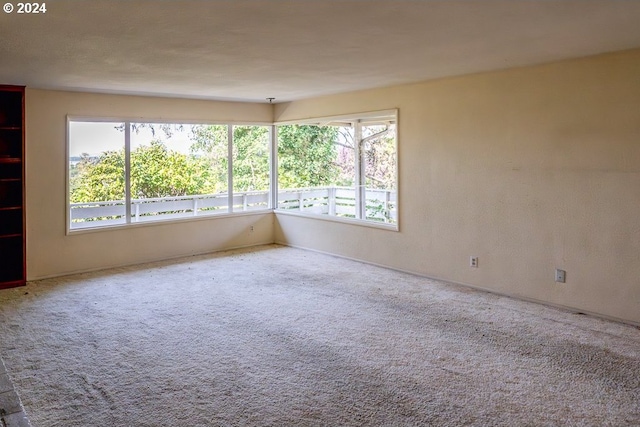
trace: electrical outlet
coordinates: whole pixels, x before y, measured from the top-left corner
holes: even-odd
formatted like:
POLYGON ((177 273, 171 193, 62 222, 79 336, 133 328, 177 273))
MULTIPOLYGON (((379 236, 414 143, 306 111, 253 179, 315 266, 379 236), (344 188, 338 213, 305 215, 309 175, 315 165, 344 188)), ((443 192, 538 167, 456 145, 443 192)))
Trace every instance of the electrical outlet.
POLYGON ((254 227, 252 224, 249 228, 249 231, 250 233, 254 232, 254 227))
POLYGON ((470 267, 477 268, 478 268, 478 257, 471 256, 470 259, 470 267))
POLYGON ((555 271, 555 281, 559 283, 565 283, 566 281, 566 272, 565 270, 557 269, 555 271))

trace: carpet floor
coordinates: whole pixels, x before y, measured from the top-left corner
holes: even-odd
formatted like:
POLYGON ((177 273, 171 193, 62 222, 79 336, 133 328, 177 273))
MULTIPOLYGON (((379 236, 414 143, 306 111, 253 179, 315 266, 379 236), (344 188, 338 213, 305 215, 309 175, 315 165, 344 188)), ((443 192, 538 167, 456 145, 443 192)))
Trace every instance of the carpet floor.
POLYGON ((312 252, 274 245, 39 281, 24 287, 0 292, 0 355, 33 427, 144 426, 486 426, 640 426, 640 328, 630 326, 312 252))

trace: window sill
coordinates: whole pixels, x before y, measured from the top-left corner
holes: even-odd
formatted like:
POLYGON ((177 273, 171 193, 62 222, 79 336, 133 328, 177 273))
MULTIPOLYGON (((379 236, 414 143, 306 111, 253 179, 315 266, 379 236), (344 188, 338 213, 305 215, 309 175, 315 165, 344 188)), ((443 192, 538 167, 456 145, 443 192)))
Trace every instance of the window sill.
POLYGON ((277 209, 273 212, 278 215, 292 216, 324 221, 335 222, 345 224, 360 226, 398 232, 399 228, 398 223, 394 224, 380 223, 372 221, 367 221, 319 214, 295 212, 279 209, 277 209))
POLYGON ((231 213, 204 215, 181 218, 175 218, 152 221, 145 221, 141 222, 106 225, 92 227, 71 229, 67 227, 66 235, 77 235, 91 233, 111 231, 136 228, 142 227, 161 226, 172 224, 211 220, 226 218, 232 218, 246 216, 263 215, 273 213, 273 209, 256 209, 256 210, 231 213))

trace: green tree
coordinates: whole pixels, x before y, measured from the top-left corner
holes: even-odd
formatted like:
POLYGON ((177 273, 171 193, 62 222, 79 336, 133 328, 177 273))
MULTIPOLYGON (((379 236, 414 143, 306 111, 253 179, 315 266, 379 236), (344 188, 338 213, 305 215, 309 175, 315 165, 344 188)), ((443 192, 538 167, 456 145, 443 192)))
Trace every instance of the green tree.
POLYGON ((279 184, 280 188, 298 188, 330 185, 336 183, 340 175, 341 169, 336 162, 337 152, 336 142, 338 137, 338 128, 331 126, 299 125, 284 125, 278 127, 278 140, 279 184))
MULTIPOLYGON (((193 155, 187 155, 167 149, 161 141, 155 140, 148 145, 144 145, 131 152, 131 193, 133 198, 148 198, 212 193, 217 191, 217 182, 206 160, 193 155)), ((72 203, 81 202, 123 200, 125 193, 125 154, 124 150, 103 152, 97 159, 92 159, 87 156, 83 157, 76 167, 70 185, 70 199, 72 203)))
MULTIPOLYGON (((259 191, 268 190, 269 186, 269 129, 265 126, 233 126, 233 173, 234 191, 259 191)), ((208 159, 220 182, 227 183, 228 159, 228 129, 226 125, 204 125, 193 127, 191 137, 194 141, 191 147, 192 153, 201 153, 208 159)))
MULTIPOLYGON (((281 188, 296 188, 329 185, 335 183, 341 172, 341 167, 336 163, 337 153, 335 143, 338 137, 338 128, 332 126, 286 125, 278 127, 279 184, 281 188)), ((233 173, 234 191, 267 190, 269 185, 269 132, 267 126, 233 126, 233 173)), ((227 173, 228 129, 226 125, 203 125, 193 127, 191 137, 194 141, 191 147, 192 152, 200 153, 208 158, 220 182, 226 182, 227 173)))
POLYGON ((233 133, 233 183, 235 191, 263 191, 269 189, 269 131, 267 127, 263 126, 234 126, 233 133))
POLYGON ((167 149, 163 142, 154 139, 149 145, 144 145, 139 147, 131 153, 131 193, 133 198, 148 198, 212 193, 216 192, 217 186, 210 169, 205 160, 194 156, 190 156, 167 149))
MULTIPOLYGON (((162 141, 154 140, 131 151, 131 194, 133 198, 149 198, 226 192, 228 180, 228 129, 226 125, 203 125, 192 127, 190 137, 192 142, 190 155, 167 149, 162 141)), ((279 184, 281 188, 299 188, 332 185, 350 185, 348 167, 341 164, 342 153, 338 151, 339 129, 333 126, 288 125, 279 127, 279 184)), ((80 160, 70 171, 70 199, 72 203, 81 202, 123 200, 125 193, 125 154, 123 150, 102 152, 98 157, 82 156, 80 160)), ((269 189, 269 129, 265 126, 233 126, 233 171, 234 191, 263 191, 269 189)), ((170 128, 160 129, 168 135, 170 128)))
POLYGON ((73 203, 99 201, 123 200, 125 195, 124 156, 124 150, 119 151, 110 151, 104 152, 96 159, 92 159, 87 155, 83 155, 81 161, 77 164, 74 172, 74 176, 70 179, 70 201, 73 203))
POLYGON ((226 125, 198 125, 191 128, 190 139, 193 141, 190 148, 192 155, 206 159, 210 168, 210 172, 217 183, 217 188, 222 188, 226 189, 227 185, 228 167, 228 129, 226 125))

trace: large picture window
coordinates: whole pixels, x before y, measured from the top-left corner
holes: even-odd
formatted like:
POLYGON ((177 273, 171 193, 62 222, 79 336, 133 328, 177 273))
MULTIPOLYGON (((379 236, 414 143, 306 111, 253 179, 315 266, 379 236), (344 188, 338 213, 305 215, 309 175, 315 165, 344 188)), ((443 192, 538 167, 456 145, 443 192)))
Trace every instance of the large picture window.
POLYGON ((397 228, 397 170, 396 135, 397 111, 316 119, 300 122, 279 124, 277 128, 278 154, 278 198, 277 209, 284 212, 340 218, 355 220, 397 228))
POLYGON ((73 120, 68 121, 69 155, 68 159, 69 229, 74 230, 107 226, 265 209, 269 209, 270 126, 214 124, 185 124, 73 120))
POLYGON ((397 113, 390 111, 281 123, 276 126, 276 135, 272 135, 273 126, 261 125, 161 123, 122 120, 68 119, 68 231, 177 219, 275 209, 282 212, 348 221, 396 229, 398 224, 397 181, 397 113), (277 150, 271 144, 275 139, 277 150))

